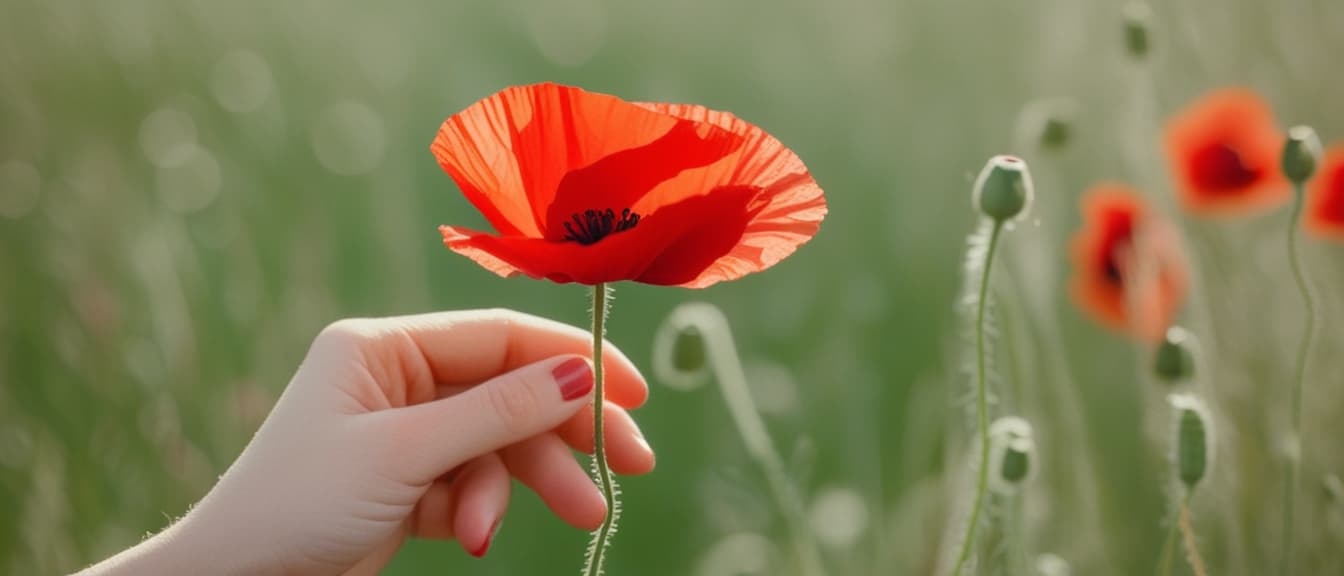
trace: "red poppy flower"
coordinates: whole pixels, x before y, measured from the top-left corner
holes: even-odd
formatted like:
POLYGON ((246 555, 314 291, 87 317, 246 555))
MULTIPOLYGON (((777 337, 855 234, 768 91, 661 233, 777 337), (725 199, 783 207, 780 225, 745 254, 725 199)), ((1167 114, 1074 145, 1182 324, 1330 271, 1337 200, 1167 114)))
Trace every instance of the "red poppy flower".
POLYGON ((1270 107, 1255 93, 1246 89, 1232 88, 1212 92, 1194 103, 1171 119, 1167 127, 1165 144, 1170 164, 1177 179, 1179 196, 1184 207, 1193 212, 1215 215, 1243 214, 1270 207, 1290 198, 1290 190, 1278 167, 1284 136, 1277 127, 1270 107))
POLYGON ((1309 230, 1319 235, 1338 240, 1344 240, 1344 143, 1333 145, 1323 156, 1321 164, 1309 185, 1308 207, 1305 216, 1305 224, 1309 230))
POLYGON ((503 277, 518 275, 591 285, 622 280, 700 288, 768 268, 813 237, 827 211, 823 193, 799 158, 766 132, 730 114, 690 105, 627 102, 609 95, 549 83, 509 88, 472 105, 444 122, 431 148, 439 163, 496 230, 496 235, 448 225, 440 228, 446 246, 503 277))
POLYGON ((1087 192, 1082 201, 1083 229, 1074 236, 1071 247, 1074 269, 1071 290, 1075 302, 1088 314, 1103 325, 1148 341, 1157 341, 1171 323, 1183 300, 1187 285, 1187 273, 1174 230, 1152 215, 1137 192, 1122 184, 1108 183, 1096 186, 1087 192))

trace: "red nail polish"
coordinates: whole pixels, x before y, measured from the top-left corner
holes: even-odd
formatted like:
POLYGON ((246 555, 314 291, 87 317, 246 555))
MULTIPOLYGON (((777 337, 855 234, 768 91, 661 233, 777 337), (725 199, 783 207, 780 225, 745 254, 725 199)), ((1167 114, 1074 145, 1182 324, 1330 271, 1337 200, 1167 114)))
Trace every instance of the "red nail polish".
POLYGON ((499 525, 497 520, 486 536, 479 548, 469 551, 472 556, 478 558, 482 558, 487 552, 491 544, 499 525))
POLYGON ((556 366, 553 370, 553 376, 560 389, 561 397, 567 401, 576 399, 584 396, 593 388, 594 380, 592 369, 586 360, 582 358, 572 358, 556 366))

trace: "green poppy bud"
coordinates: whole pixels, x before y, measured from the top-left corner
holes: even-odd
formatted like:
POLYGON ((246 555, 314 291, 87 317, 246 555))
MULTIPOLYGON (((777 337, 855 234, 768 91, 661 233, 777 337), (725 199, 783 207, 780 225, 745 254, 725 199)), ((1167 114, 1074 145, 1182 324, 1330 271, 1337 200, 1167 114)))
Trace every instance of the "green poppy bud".
POLYGON ((1174 411, 1175 419, 1174 457, 1177 476, 1187 490, 1192 490, 1205 478, 1214 454, 1212 419, 1206 406, 1198 397, 1188 394, 1176 394, 1169 398, 1174 411))
POLYGON ((1016 129, 1023 141, 1035 142, 1042 150, 1059 150, 1066 147, 1074 135, 1074 125, 1077 115, 1077 103, 1069 98, 1047 98, 1029 102, 1020 112, 1016 129))
POLYGON ((1003 494, 1011 494, 1017 492, 1031 476, 1034 468, 1035 448, 1031 425, 1023 418, 1012 416, 999 418, 990 426, 991 451, 991 484, 996 491, 1003 494))
POLYGON ((1158 346, 1154 354, 1153 369, 1156 376, 1161 380, 1172 385, 1177 385, 1189 382, 1193 379, 1195 371, 1195 354, 1194 350, 1196 343, 1192 335, 1184 329, 1178 326, 1173 326, 1167 330, 1162 341, 1158 346))
POLYGON ((1033 198, 1033 187, 1026 163, 1017 157, 1005 155, 999 155, 990 159, 982 170, 975 183, 973 201, 982 213, 998 222, 1003 222, 1018 219, 1025 215, 1033 198))
POLYGON ((707 303, 686 303, 675 308, 662 323, 655 334, 653 349, 654 353, 653 363, 654 373, 658 380, 669 387, 682 390, 693 390, 708 380, 709 374, 708 364, 709 354, 704 328, 722 320, 717 310, 707 303))
POLYGON ((1124 41, 1127 52, 1134 58, 1140 60, 1144 59, 1150 51, 1150 28, 1153 15, 1151 9, 1145 2, 1130 2, 1123 7, 1124 30, 1124 41))
POLYGON ((1294 184, 1302 184, 1309 180, 1315 172, 1322 153, 1322 145, 1315 131, 1309 126, 1299 125, 1289 129, 1281 161, 1283 174, 1294 184))

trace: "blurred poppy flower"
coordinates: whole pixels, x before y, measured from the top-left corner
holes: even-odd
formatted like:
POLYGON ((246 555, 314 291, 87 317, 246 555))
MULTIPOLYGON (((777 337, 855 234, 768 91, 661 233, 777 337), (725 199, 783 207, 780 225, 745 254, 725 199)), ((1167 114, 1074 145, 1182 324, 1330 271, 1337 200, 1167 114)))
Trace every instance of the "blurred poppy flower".
POLYGON ((496 230, 497 235, 454 226, 440 227, 445 245, 502 277, 518 275, 591 285, 622 280, 700 288, 768 268, 813 237, 827 211, 823 193, 799 158, 772 136, 731 114, 691 105, 627 102, 613 96, 547 83, 509 88, 476 103, 445 121, 431 147, 437 161, 496 230))
POLYGON ((1157 341, 1171 323, 1183 300, 1187 285, 1187 273, 1174 230, 1151 214, 1139 194, 1123 184, 1107 183, 1092 187, 1082 200, 1083 228, 1073 237, 1071 247, 1074 273, 1071 283, 1072 296, 1081 309, 1103 325, 1147 341, 1157 341))
POLYGON ((1333 146, 1325 152, 1321 164, 1309 186, 1308 207, 1305 217, 1307 229, 1321 236, 1344 241, 1344 143, 1333 146))
POLYGON ((1279 157, 1285 137, 1277 127, 1270 107, 1255 93, 1247 89, 1231 88, 1211 92, 1171 118, 1166 129, 1165 145, 1170 164, 1175 173, 1180 199, 1184 207, 1192 212, 1214 215, 1237 215, 1267 208, 1290 198, 1290 189, 1279 169, 1279 157))

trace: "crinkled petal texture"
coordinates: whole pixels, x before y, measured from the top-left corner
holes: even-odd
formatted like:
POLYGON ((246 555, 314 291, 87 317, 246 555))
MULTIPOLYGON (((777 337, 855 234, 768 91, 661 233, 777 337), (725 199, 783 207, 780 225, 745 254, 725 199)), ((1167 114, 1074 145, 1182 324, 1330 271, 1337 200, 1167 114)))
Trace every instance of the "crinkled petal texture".
POLYGON ((1188 211, 1208 215, 1241 215, 1274 206, 1290 198, 1291 190, 1279 170, 1279 158, 1285 137, 1277 127, 1270 106, 1254 92, 1240 88, 1228 88, 1209 93, 1173 117, 1166 128, 1165 144, 1169 162, 1177 181, 1180 201, 1188 211))
POLYGON ((554 281, 593 284, 623 280, 701 288, 767 268, 787 256, 814 235, 827 211, 822 192, 797 156, 764 131, 733 116, 696 106, 629 103, 614 97, 552 83, 510 88, 479 102, 445 121, 431 149, 441 165, 497 231, 497 235, 453 226, 440 227, 446 246, 501 276, 525 275, 554 281))
POLYGON ((1304 216, 1307 229, 1323 237, 1344 242, 1344 144, 1337 144, 1328 149, 1323 156, 1322 163, 1310 183, 1308 206, 1304 216))
POLYGON ((1107 183, 1093 187, 1084 197, 1082 209, 1084 218, 1083 229, 1074 236, 1071 245, 1074 273, 1070 288, 1074 300, 1083 311, 1103 325, 1146 341, 1157 341, 1171 324, 1183 301, 1188 283, 1186 266, 1175 231, 1170 226, 1151 215, 1138 193, 1123 184, 1107 183))

